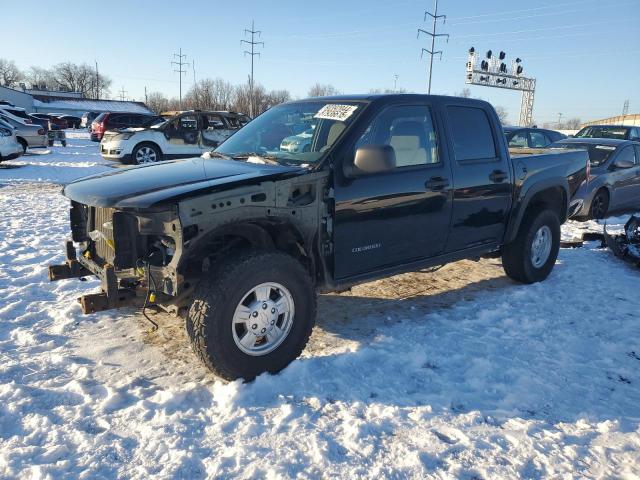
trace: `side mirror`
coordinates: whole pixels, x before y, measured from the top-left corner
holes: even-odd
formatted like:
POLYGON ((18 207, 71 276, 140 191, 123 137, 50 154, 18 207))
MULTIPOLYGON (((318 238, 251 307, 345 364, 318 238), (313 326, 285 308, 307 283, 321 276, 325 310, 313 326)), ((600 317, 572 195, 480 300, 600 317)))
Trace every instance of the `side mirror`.
POLYGON ((634 167, 635 165, 634 163, 628 160, 619 159, 615 161, 614 160, 613 167, 617 169, 626 169, 634 167))
POLYGON ((379 173, 392 170, 396 167, 396 158, 394 149, 389 145, 366 145, 357 149, 355 155, 353 165, 348 164, 345 169, 345 175, 348 177, 355 177, 367 174, 379 173))

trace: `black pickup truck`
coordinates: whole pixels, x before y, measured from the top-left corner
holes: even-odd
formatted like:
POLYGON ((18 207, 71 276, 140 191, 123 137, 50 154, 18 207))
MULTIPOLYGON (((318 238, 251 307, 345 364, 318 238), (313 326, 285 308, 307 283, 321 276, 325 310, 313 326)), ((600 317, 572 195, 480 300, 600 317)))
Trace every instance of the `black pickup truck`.
POLYGON ((208 155, 119 170, 69 183, 62 192, 71 200, 71 239, 67 244, 67 263, 49 267, 50 280, 96 275, 101 279, 102 291, 79 298, 84 314, 127 305, 153 305, 186 317, 186 327, 196 353, 207 366, 222 377, 251 379, 263 372, 278 372, 299 355, 308 341, 316 317, 316 293, 340 290, 358 283, 416 269, 484 255, 501 256, 506 274, 518 282, 531 283, 546 279, 553 267, 559 250, 560 224, 566 220, 572 196, 587 177, 587 154, 581 150, 510 158, 505 137, 494 109, 486 102, 462 98, 416 95, 384 95, 317 98, 283 104, 266 111, 208 155))

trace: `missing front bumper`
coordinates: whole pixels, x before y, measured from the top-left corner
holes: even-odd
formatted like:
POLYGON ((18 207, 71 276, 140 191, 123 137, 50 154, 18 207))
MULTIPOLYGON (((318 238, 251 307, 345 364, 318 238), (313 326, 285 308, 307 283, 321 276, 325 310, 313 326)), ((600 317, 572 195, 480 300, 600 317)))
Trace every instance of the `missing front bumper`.
POLYGON ((113 266, 109 264, 101 266, 83 257, 77 257, 75 248, 72 241, 66 241, 66 253, 67 259, 65 264, 49 266, 49 281, 56 281, 65 279, 78 278, 94 275, 101 280, 101 292, 97 293, 84 295, 78 298, 84 314, 88 314, 137 304, 137 296, 135 290, 119 288, 119 283, 113 266))

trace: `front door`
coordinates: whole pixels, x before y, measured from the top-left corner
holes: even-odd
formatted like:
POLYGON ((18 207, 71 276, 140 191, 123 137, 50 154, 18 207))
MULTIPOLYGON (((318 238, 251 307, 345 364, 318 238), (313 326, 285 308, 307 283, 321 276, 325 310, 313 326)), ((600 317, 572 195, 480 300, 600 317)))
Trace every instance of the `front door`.
POLYGON ((356 148, 366 145, 390 145, 395 150, 396 168, 386 172, 359 176, 338 181, 335 188, 334 261, 334 275, 338 280, 438 255, 444 251, 449 229, 451 206, 450 196, 452 181, 449 166, 442 154, 431 108, 427 103, 388 107, 378 114, 343 160, 353 162, 356 148))
POLYGON ((199 130, 197 116, 194 114, 184 114, 172 120, 167 126, 165 132, 168 138, 167 147, 164 153, 169 158, 173 158, 182 157, 190 155, 199 155, 201 151, 199 143, 199 130))
POLYGON ((620 168, 611 173, 613 181, 613 193, 610 208, 612 210, 623 208, 629 208, 640 204, 640 159, 636 157, 636 152, 633 145, 628 145, 618 152, 613 161, 624 160, 631 162, 635 165, 630 168, 620 168))
POLYGON ((202 114, 202 132, 201 145, 202 151, 210 151, 216 147, 231 135, 231 130, 225 118, 217 114, 206 114, 202 114))

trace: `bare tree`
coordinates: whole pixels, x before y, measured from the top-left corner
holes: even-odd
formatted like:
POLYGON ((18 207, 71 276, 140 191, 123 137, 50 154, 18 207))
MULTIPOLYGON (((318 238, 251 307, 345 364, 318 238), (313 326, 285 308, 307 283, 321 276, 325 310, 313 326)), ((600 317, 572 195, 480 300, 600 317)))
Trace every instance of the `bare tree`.
POLYGON ((0 84, 9 87, 13 87, 18 85, 20 81, 24 78, 23 74, 16 65, 14 61, 2 59, 0 57, 0 84))
POLYGON ((97 80, 95 71, 89 64, 74 64, 70 62, 63 62, 53 67, 51 74, 54 81, 60 90, 65 91, 79 92, 86 96, 92 96, 99 92, 100 97, 109 90, 112 81, 107 77, 103 75, 98 75, 97 80))
POLYGON ((565 121, 564 125, 564 129, 571 130, 575 130, 579 128, 582 123, 581 119, 579 118, 572 118, 565 121))
POLYGON ((333 86, 329 84, 323 84, 317 83, 311 87, 308 92, 308 97, 318 97, 336 95, 340 92, 333 86))
POLYGON ((508 113, 506 109, 504 107, 500 106, 494 106, 496 112, 502 125, 506 125, 508 120, 508 113))
POLYGON ((32 89, 52 90, 56 88, 57 84, 53 78, 51 71, 47 69, 34 66, 31 66, 27 72, 25 76, 26 80, 30 85, 32 89))
POLYGON ((285 89, 280 90, 274 90, 270 91, 268 96, 270 105, 271 106, 277 105, 291 100, 291 95, 289 91, 285 89))
POLYGON ((169 101, 167 97, 160 92, 150 92, 147 96, 146 104, 148 108, 158 114, 169 109, 169 101))
POLYGON ((469 88, 465 88, 459 93, 455 95, 464 98, 470 98, 471 96, 471 92, 469 88))

